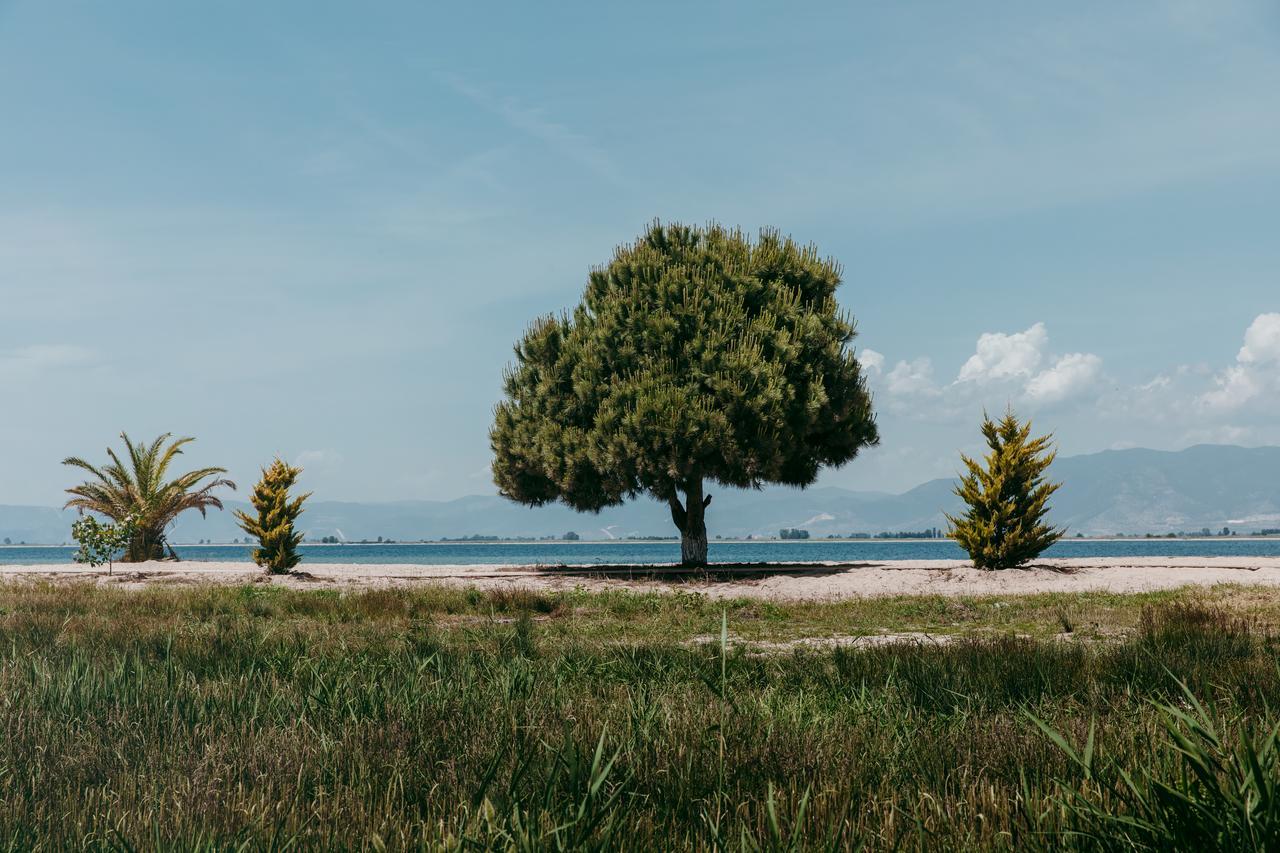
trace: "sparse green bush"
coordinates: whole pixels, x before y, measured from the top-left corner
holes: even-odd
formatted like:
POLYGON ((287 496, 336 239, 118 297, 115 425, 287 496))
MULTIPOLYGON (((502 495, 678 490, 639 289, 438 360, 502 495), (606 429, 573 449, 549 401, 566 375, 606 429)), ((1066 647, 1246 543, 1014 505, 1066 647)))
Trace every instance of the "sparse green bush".
POLYGON ((113 573, 113 563, 123 555, 135 533, 137 525, 137 515, 129 514, 115 524, 102 524, 94 516, 84 515, 72 524, 72 538, 80 546, 72 558, 79 563, 86 563, 95 568, 106 563, 109 567, 109 575, 113 573))

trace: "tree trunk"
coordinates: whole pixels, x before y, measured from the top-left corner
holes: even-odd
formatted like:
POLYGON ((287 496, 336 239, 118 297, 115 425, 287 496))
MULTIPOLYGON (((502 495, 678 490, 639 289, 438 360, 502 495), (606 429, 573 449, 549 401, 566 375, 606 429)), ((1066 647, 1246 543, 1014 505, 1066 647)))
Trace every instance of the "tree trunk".
POLYGON ((705 523, 705 510, 711 501, 711 495, 703 496, 702 479, 696 478, 689 481, 684 487, 685 499, 683 505, 674 491, 669 499, 673 520, 681 533, 681 565, 685 567, 700 568, 706 567, 707 563, 708 541, 705 523))
POLYGON ((164 558, 163 534, 157 535, 152 529, 145 529, 140 527, 134 533, 126 549, 126 553, 121 561, 127 563, 137 563, 164 558))

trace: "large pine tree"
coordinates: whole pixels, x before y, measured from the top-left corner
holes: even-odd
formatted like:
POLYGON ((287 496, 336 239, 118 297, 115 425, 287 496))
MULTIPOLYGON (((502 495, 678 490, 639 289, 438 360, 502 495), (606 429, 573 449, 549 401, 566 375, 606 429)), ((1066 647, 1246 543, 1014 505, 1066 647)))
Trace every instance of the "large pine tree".
POLYGON ((1003 569, 1019 566, 1035 558, 1060 538, 1065 531, 1043 522, 1049 510, 1048 499, 1062 485, 1048 482, 1044 475, 1056 455, 1051 449, 1052 435, 1030 439, 1031 422, 1021 423, 1010 410, 997 424, 984 414, 982 430, 990 451, 982 463, 962 454, 968 472, 954 491, 969 506, 963 517, 946 516, 952 527, 950 534, 968 553, 975 566, 981 569, 1003 569))
POLYGON ((263 470, 262 475, 251 496, 251 502, 257 513, 256 518, 238 509, 236 515, 240 526, 245 532, 259 540, 260 547, 253 552, 253 561, 273 575, 289 573, 302 560, 296 549, 304 535, 295 530, 295 523, 302 511, 302 505, 311 493, 291 498, 289 493, 301 472, 300 468, 292 466, 277 458, 270 467, 263 470))
POLYGON ((695 567, 707 564, 705 510, 711 500, 706 483, 754 489, 768 483, 811 485, 822 465, 842 465, 879 440, 869 392, 851 348, 855 323, 836 306, 839 265, 769 229, 752 241, 741 232, 713 225, 703 228, 655 223, 633 244, 618 248, 611 263, 591 271, 582 303, 570 314, 537 319, 516 347, 516 363, 505 375, 505 398, 497 407, 491 436, 494 478, 503 495, 531 506, 559 500, 579 510, 596 511, 646 493, 668 504, 682 539, 682 563, 695 567))

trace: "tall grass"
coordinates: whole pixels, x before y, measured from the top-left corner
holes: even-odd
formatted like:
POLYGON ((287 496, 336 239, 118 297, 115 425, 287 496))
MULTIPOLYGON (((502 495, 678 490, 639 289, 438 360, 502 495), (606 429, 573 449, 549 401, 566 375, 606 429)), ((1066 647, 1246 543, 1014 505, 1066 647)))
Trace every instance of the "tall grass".
POLYGON ((1032 716, 1033 722, 1074 762, 1080 774, 1079 782, 1058 782, 1054 806, 1059 813, 1030 814, 1039 842, 1047 847, 1068 846, 1109 851, 1166 850, 1274 851, 1280 848, 1280 729, 1274 726, 1259 736, 1246 727, 1234 743, 1225 738, 1211 712, 1184 685, 1183 698, 1186 710, 1173 704, 1156 703, 1167 738, 1155 763, 1128 768, 1122 762, 1098 760, 1093 726, 1082 749, 1074 748, 1058 731, 1032 716))
MULTIPOLYGON (((1212 732, 1223 749, 1273 725, 1268 709, 1277 697, 1276 644, 1269 634, 1225 612, 1188 604, 1147 611, 1130 637, 1110 643, 1037 641, 1009 635, 970 638, 943 645, 905 644, 760 655, 730 642, 735 609, 692 600, 427 590, 341 594, 254 587, 123 592, 85 588, 0 588, 0 846, 12 849, 838 849, 1019 849, 1031 844, 1091 843, 1084 804, 1102 814, 1142 814, 1117 774, 1143 768, 1162 780, 1180 778, 1187 751, 1168 729, 1169 708, 1187 709, 1182 685, 1216 712, 1212 732), (719 642, 699 645, 680 635, 630 642, 616 630, 619 619, 666 618, 675 607, 692 623, 719 632, 719 642), (1103 772, 1082 770, 1079 758, 1092 722, 1103 772)), ((1213 771, 1232 779, 1229 761, 1213 771)), ((1257 761, 1272 761, 1263 740, 1257 761)))

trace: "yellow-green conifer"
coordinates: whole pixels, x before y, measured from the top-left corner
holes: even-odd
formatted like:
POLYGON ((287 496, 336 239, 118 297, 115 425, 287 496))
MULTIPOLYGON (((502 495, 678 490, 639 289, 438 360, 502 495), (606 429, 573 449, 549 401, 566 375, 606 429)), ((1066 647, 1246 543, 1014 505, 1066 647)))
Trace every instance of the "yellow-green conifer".
POLYGON ((257 512, 257 518, 237 509, 236 514, 240 526, 245 532, 259 540, 260 547, 253 552, 253 561, 273 575, 288 573, 302 560, 296 549, 302 538, 302 533, 295 531, 294 524, 302 511, 302 505, 311 493, 290 499, 289 491, 296 481, 302 469, 292 466, 277 458, 269 468, 263 469, 262 477, 253 490, 251 501, 257 512))
POLYGON ((984 415, 982 431, 990 450, 982 464, 967 456, 961 457, 969 471, 954 491, 969 507, 961 518, 946 515, 952 527, 950 534, 968 553, 976 567, 982 569, 1003 569, 1019 566, 1035 558, 1060 538, 1065 531, 1043 523, 1049 508, 1048 499, 1062 485, 1046 481, 1044 473, 1057 455, 1051 450, 1052 435, 1030 439, 1031 423, 1021 423, 1010 410, 997 424, 984 415))

